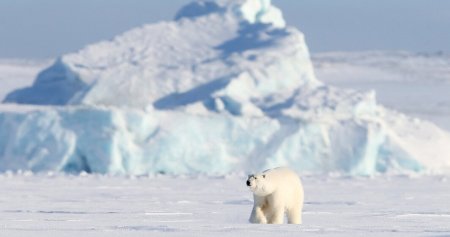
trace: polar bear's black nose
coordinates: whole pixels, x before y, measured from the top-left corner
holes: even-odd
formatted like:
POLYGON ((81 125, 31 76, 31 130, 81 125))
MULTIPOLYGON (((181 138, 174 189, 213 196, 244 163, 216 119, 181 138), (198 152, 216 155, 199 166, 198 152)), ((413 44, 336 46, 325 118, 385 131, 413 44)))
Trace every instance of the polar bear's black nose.
POLYGON ((250 181, 247 180, 246 184, 248 185, 246 186, 250 186, 250 181))

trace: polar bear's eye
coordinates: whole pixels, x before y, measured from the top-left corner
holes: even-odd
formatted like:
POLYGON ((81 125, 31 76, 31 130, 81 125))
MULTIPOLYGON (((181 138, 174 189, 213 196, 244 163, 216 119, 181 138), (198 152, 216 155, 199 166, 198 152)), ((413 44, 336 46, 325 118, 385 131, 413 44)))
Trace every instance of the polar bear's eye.
POLYGON ((267 176, 265 175, 261 176, 264 178, 267 176))

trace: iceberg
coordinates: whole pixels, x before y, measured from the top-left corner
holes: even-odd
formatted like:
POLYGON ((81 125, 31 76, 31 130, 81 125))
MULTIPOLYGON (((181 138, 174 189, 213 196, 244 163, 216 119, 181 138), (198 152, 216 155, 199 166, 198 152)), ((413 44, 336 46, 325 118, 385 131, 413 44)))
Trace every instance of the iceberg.
POLYGON ((31 87, 15 91, 6 97, 5 102, 45 105, 97 105, 142 108, 150 106, 169 109, 197 101, 228 85, 233 80, 250 80, 254 96, 264 96, 276 91, 292 89, 306 83, 318 83, 314 75, 307 47, 302 33, 292 27, 280 27, 281 15, 272 13, 280 10, 270 5, 270 1, 247 0, 241 1, 195 2, 186 6, 177 13, 175 21, 146 25, 129 31, 113 39, 88 46, 78 52, 62 56, 51 67, 39 74, 35 82, 31 87))
POLYGON ((165 173, 174 174, 221 174, 256 171, 277 166, 289 166, 300 172, 321 173, 337 172, 354 175, 369 175, 387 172, 446 172, 450 166, 450 135, 429 122, 413 119, 377 105, 375 93, 340 89, 328 86, 316 79, 303 33, 285 24, 281 11, 267 0, 194 1, 180 9, 172 21, 146 25, 133 29, 110 40, 90 45, 77 52, 61 56, 54 64, 39 74, 32 86, 11 92, 0 106, 0 171, 15 170, 110 173, 129 174, 165 173))

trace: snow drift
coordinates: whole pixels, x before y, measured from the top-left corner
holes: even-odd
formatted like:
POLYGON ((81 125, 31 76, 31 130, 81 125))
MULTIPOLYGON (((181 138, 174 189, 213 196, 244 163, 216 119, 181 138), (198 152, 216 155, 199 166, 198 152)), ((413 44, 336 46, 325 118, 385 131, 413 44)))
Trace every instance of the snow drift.
POLYGON ((378 106, 373 92, 363 93, 326 86, 316 79, 303 35, 296 29, 285 25, 281 12, 268 1, 242 0, 238 1, 201 1, 188 4, 177 13, 174 21, 147 25, 129 31, 111 40, 91 45, 78 52, 60 57, 54 65, 40 73, 31 87, 13 91, 6 97, 5 102, 36 105, 23 105, 5 104, 0 106, 0 170, 66 171, 134 174, 157 173, 190 174, 194 173, 221 174, 232 172, 259 170, 275 166, 286 165, 303 172, 340 172, 358 175, 367 175, 394 170, 442 172, 450 168, 450 135, 430 123, 409 118, 378 106))

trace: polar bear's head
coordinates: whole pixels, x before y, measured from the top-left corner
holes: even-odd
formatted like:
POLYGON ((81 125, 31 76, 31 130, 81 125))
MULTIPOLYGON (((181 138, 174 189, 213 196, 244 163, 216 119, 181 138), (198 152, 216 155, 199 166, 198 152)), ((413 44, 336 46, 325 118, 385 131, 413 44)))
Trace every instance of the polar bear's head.
POLYGON ((274 188, 269 181, 266 174, 262 173, 262 174, 249 175, 246 183, 247 185, 254 194, 258 196, 266 196, 270 194, 274 191, 274 188))

